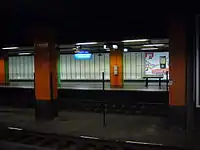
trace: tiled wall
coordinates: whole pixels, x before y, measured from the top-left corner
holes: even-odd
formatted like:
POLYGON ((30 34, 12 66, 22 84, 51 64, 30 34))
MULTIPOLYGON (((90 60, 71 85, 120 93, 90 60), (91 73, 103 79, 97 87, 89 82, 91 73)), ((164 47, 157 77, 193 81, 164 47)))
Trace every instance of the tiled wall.
POLYGON ((145 60, 144 53, 140 52, 127 52, 129 53, 124 53, 123 58, 123 68, 124 76, 124 80, 131 80, 142 79, 142 78, 144 75, 145 64, 145 60))
POLYGON ((9 80, 22 80, 20 79, 26 80, 30 80, 34 79, 34 57, 32 56, 12 56, 14 57, 9 57, 9 80))
MULTIPOLYGON (((60 76, 61 80, 98 80, 102 79, 102 72, 105 72, 105 79, 109 80, 110 78, 110 62, 109 53, 96 53, 92 55, 92 59, 88 60, 75 60, 73 54, 69 54, 63 55, 60 56, 60 76)), ((9 79, 12 80, 32 80, 34 77, 34 57, 32 56, 11 56, 13 57, 9 57, 9 79)), ((128 52, 123 54, 123 64, 124 80, 135 80, 140 79, 144 76, 145 66, 145 53, 137 52, 128 52)))
POLYGON ((63 55, 60 56, 60 74, 61 80, 79 80, 77 79, 86 80, 97 80, 102 79, 102 72, 106 73, 105 74, 105 79, 109 79, 110 70, 109 69, 109 54, 107 53, 97 53, 92 55, 92 59, 88 60, 75 60, 73 54, 63 55))

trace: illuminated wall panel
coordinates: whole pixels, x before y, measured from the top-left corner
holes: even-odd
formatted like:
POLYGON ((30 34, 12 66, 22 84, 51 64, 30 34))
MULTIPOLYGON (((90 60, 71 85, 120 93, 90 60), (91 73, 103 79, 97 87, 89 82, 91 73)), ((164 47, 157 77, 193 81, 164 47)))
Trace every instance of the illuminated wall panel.
MULTIPOLYGON (((88 60, 75 60, 74 56, 75 55, 71 54, 60 55, 60 74, 61 80, 98 80, 102 79, 102 72, 104 72, 105 77, 106 81, 110 79, 110 60, 109 53, 94 53, 96 54, 92 54, 92 58, 88 60)), ((160 69, 158 68, 151 68, 153 64, 157 66, 159 66, 159 57, 162 56, 166 56, 167 58, 167 64, 166 69, 168 69, 169 59, 169 53, 167 52, 155 52, 154 55, 153 59, 149 59, 149 57, 146 57, 146 53, 144 52, 128 52, 123 54, 123 62, 124 80, 142 80, 144 75, 153 75, 151 69, 160 69), (152 64, 152 65, 148 65, 148 64, 152 64)), ((32 80, 34 77, 34 56, 12 56, 14 57, 9 57, 9 79, 14 80, 32 80)))
POLYGON ((33 80, 34 78, 34 57, 32 56, 16 56, 12 57, 9 57, 9 79, 12 80, 33 80))
POLYGON ((126 52, 128 53, 124 53, 123 60, 124 68, 123 66, 124 74, 124 80, 132 80, 143 79, 144 65, 144 60, 143 53, 139 52, 126 52))

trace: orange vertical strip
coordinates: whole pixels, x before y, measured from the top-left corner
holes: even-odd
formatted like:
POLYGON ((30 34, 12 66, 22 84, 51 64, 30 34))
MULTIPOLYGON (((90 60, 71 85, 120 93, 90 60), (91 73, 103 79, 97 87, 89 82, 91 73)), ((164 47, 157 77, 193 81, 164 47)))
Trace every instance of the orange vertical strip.
POLYGON ((48 45, 43 47, 40 47, 41 43, 37 42, 36 41, 35 54, 35 95, 37 100, 47 100, 56 99, 57 97, 57 53, 55 48, 55 44, 52 42, 44 44, 42 45, 48 45))
POLYGON ((1 58, 0 59, 0 84, 5 84, 5 79, 6 81, 5 74, 5 66, 4 62, 5 64, 4 59, 3 57, 1 58))
POLYGON ((122 88, 123 86, 123 52, 121 50, 117 50, 111 49, 110 56, 110 83, 111 87, 116 88, 122 88), (117 66, 118 68, 118 74, 116 75, 114 75, 114 66, 117 66))
POLYGON ((169 102, 171 106, 184 106, 186 101, 186 33, 183 21, 175 19, 173 20, 171 20, 170 25, 169 31, 170 43, 169 49, 170 59, 170 64, 169 68, 170 74, 170 79, 172 79, 173 80, 173 84, 170 86, 169 91, 169 96, 170 100, 169 102))
MULTIPOLYGON (((38 46, 36 46, 35 51, 35 85, 35 95, 37 100, 50 100, 50 65, 49 52, 48 48, 42 48, 38 46)), ((37 43, 36 45, 38 45, 37 43)))

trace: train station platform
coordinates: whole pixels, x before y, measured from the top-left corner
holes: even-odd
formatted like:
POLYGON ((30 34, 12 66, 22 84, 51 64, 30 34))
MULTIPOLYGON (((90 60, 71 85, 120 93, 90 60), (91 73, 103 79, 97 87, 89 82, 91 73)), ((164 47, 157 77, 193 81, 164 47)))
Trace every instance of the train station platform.
MULTIPOLYGON (((124 82, 124 87, 122 88, 110 88, 110 84, 109 82, 105 82, 105 90, 114 90, 131 91, 167 91, 166 82, 167 81, 162 81, 161 86, 160 88, 157 80, 156 82, 149 81, 148 87, 145 87, 145 81, 132 81, 130 82, 124 82)), ((88 82, 84 81, 83 82, 77 81, 68 81, 66 82, 61 82, 59 89, 66 89, 83 90, 102 90, 103 88, 103 83, 99 81, 88 82)), ((10 85, 3 86, 5 85, 1 85, 1 87, 7 87, 24 88, 34 88, 34 82, 20 81, 16 81, 12 82, 12 81, 8 84, 10 85)))
POLYGON ((192 149, 196 147, 200 148, 199 139, 198 133, 192 136, 188 136, 184 130, 175 126, 170 126, 170 123, 167 117, 161 117, 139 116, 130 115, 110 114, 106 114, 106 126, 104 126, 103 121, 103 115, 99 113, 90 113, 61 111, 58 117, 51 121, 35 121, 34 116, 34 109, 26 109, 6 108, 0 107, 0 125, 5 126, 11 129, 16 130, 21 130, 38 132, 45 133, 51 133, 61 135, 65 135, 84 138, 97 139, 114 140, 130 142, 149 143, 160 145, 164 145, 175 146, 192 149))
MULTIPOLYGON (((165 83, 162 83, 161 90, 158 86, 158 83, 150 83, 148 88, 145 87, 145 83, 138 82, 136 83, 125 83, 124 88, 110 88, 108 83, 106 83, 104 92, 102 89, 102 82, 94 82, 90 83, 82 82, 62 82, 61 86, 58 90, 58 99, 57 97, 58 107, 62 110, 78 111, 89 112, 101 112, 103 107, 105 107, 109 113, 137 114, 158 115, 164 115, 168 113, 169 103, 169 93, 166 89, 165 83)), ((10 82, 10 85, 6 86, 0 86, 1 91, 0 92, 0 106, 6 106, 18 108, 34 108, 36 103, 34 84, 33 82, 10 82), (11 92, 13 94, 7 94, 11 92)))

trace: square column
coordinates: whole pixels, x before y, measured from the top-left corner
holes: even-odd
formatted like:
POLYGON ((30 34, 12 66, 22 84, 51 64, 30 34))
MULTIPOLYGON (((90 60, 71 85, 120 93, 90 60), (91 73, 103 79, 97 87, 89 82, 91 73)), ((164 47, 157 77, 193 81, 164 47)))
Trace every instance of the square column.
POLYGON ((170 86, 169 91, 170 98, 169 103, 172 106, 184 106, 186 101, 186 29, 183 20, 179 19, 172 19, 170 22, 169 34, 170 42, 169 46, 170 62, 169 68, 170 72, 170 78, 173 82, 174 83, 170 86))
POLYGON ((54 39, 53 41, 50 37, 45 38, 47 39, 39 37, 35 40, 35 69, 35 90, 36 106, 35 111, 36 119, 39 119, 50 120, 57 116, 57 86, 58 82, 57 75, 57 65, 58 53, 55 47, 54 39))
POLYGON ((110 87, 113 88, 123 88, 123 51, 119 49, 111 49, 110 52, 110 87))
POLYGON ((186 87, 187 71, 187 52, 186 29, 186 25, 183 18, 171 18, 170 22, 169 23, 169 41, 170 39, 169 48, 170 62, 169 67, 170 75, 169 79, 173 81, 172 85, 169 88, 169 100, 170 112, 171 124, 175 124, 180 126, 185 127, 186 109, 185 110, 186 100, 186 91, 187 85, 186 87))
POLYGON ((6 56, 1 56, 0 59, 0 85, 7 85, 9 81, 9 78, 8 73, 9 75, 8 68, 8 57, 6 56))

